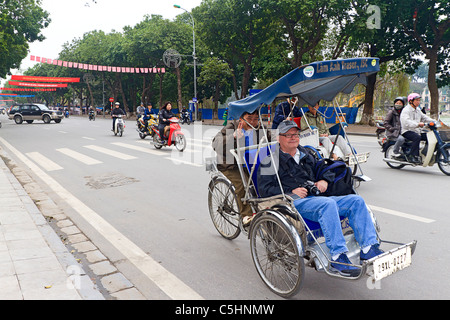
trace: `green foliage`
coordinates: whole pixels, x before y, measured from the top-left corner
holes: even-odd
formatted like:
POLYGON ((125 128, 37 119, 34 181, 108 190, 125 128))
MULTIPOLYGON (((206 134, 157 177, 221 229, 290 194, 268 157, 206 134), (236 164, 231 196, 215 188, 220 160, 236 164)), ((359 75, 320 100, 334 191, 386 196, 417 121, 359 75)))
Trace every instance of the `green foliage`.
POLYGON ((19 67, 21 62, 27 55, 28 43, 36 41, 42 41, 44 38, 40 33, 43 28, 47 27, 50 21, 48 17, 48 13, 40 8, 40 0, 0 0, 0 77, 4 78, 8 74, 10 74, 10 70, 19 67))

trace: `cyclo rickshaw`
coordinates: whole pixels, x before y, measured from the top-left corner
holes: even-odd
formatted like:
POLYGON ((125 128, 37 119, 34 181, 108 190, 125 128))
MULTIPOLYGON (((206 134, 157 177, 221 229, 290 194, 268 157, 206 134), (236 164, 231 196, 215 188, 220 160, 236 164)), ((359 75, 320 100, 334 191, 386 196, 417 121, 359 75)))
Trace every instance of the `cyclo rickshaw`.
MULTIPOLYGON (((353 266, 360 269, 358 276, 345 276, 332 271, 330 253, 325 243, 322 231, 318 223, 304 219, 294 206, 295 195, 283 193, 269 198, 259 198, 256 174, 262 158, 272 153, 277 142, 270 142, 265 129, 264 134, 257 145, 242 147, 230 150, 237 162, 245 191, 245 197, 241 200, 251 206, 255 214, 249 226, 244 226, 240 213, 234 186, 217 168, 216 158, 206 159, 206 168, 211 174, 208 197, 209 212, 215 228, 226 239, 234 239, 242 232, 249 237, 252 258, 258 274, 271 291, 283 297, 289 297, 296 294, 301 289, 305 273, 305 266, 311 267, 332 277, 354 280, 359 279, 366 275, 377 281, 409 266, 416 246, 416 240, 404 244, 396 242, 382 240, 379 236, 379 226, 372 211, 368 208, 380 243, 383 247, 384 253, 360 264, 359 257, 360 248, 346 218, 341 221, 343 232, 349 252, 347 254, 353 266), (387 250, 385 246, 393 247, 387 250)), ((331 101, 339 92, 350 93, 357 83, 366 84, 367 76, 379 71, 379 61, 376 57, 316 62, 297 68, 257 94, 229 104, 229 119, 237 119, 245 111, 251 113, 259 108, 259 117, 262 124, 261 105, 269 105, 275 98, 296 96, 307 104, 321 99, 331 101)))

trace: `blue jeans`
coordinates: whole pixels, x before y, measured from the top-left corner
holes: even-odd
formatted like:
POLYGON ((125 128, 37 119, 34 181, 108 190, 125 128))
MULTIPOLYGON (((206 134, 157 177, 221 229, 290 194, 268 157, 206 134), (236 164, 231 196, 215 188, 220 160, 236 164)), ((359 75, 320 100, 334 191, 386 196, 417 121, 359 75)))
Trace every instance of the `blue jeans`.
POLYGON ((376 231, 364 200, 359 195, 347 195, 345 196, 318 197, 310 196, 302 199, 298 199, 293 202, 295 206, 302 217, 319 223, 324 235, 326 244, 330 251, 331 256, 348 252, 345 239, 342 232, 340 217, 348 217, 350 225, 354 232, 356 240, 361 248, 373 245, 378 243, 376 231))

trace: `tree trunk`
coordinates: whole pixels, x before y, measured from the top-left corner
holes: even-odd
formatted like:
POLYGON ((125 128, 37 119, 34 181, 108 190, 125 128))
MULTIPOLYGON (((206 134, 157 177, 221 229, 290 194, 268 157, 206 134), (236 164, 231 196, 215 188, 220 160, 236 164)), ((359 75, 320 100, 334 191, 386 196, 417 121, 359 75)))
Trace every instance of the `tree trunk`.
POLYGON ((218 115, 218 106, 220 94, 220 81, 217 81, 215 87, 214 104, 214 111, 213 113, 218 115))
POLYGON ((178 98, 177 105, 179 110, 181 110, 182 104, 182 98, 181 81, 181 77, 180 68, 178 67, 176 68, 177 82, 177 86, 178 98))
POLYGON ((427 56, 429 59, 428 85, 430 93, 430 117, 434 119, 438 119, 439 111, 439 93, 437 84, 436 80, 437 64, 437 52, 430 51, 427 56))
POLYGON ((375 88, 377 74, 373 74, 368 77, 368 79, 366 89, 362 119, 361 118, 360 124, 368 124, 372 126, 374 126, 373 115, 374 117, 374 108, 373 104, 375 88))
POLYGON ((249 63, 248 60, 245 65, 244 70, 242 81, 242 88, 240 100, 246 97, 247 95, 248 87, 250 79, 251 71, 251 58, 249 63))
POLYGON ((158 80, 160 80, 159 83, 160 81, 159 88, 160 93, 159 102, 159 107, 161 108, 163 105, 162 89, 163 75, 163 74, 159 73, 161 74, 158 74, 160 79, 158 80))

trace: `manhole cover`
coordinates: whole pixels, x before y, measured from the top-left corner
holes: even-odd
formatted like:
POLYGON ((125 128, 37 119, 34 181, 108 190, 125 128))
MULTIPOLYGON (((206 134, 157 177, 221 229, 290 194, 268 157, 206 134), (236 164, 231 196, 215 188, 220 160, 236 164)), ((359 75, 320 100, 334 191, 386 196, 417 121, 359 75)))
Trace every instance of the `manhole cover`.
POLYGON ((91 176, 86 176, 87 181, 86 185, 93 189, 102 189, 127 185, 138 181, 140 180, 131 177, 127 177, 119 173, 108 173, 99 175, 91 176))

